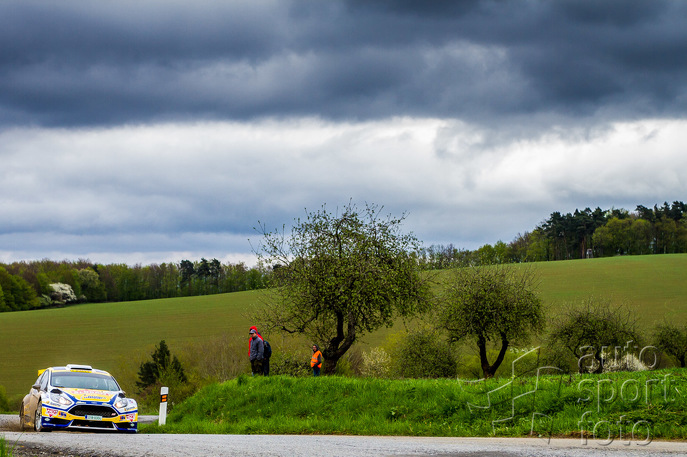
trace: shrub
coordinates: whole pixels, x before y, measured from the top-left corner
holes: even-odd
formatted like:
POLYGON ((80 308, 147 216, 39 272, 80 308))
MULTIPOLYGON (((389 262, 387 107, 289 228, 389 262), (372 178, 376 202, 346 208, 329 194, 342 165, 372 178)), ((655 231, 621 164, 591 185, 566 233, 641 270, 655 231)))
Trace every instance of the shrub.
POLYGON ((549 345, 553 347, 558 346, 567 350, 569 355, 576 359, 579 373, 589 372, 602 373, 607 359, 604 355, 606 348, 624 347, 631 342, 639 344, 641 340, 636 321, 629 310, 619 306, 615 307, 606 302, 599 302, 589 299, 582 306, 573 308, 568 312, 560 317, 554 325, 549 338, 549 345))
POLYGON ((405 378, 440 378, 456 376, 457 360, 448 342, 436 332, 432 331, 410 333, 401 339, 393 354, 391 371, 394 376, 405 378))
POLYGON ((630 372, 641 371, 645 371, 649 369, 636 355, 628 353, 621 357, 615 358, 604 353, 604 362, 603 373, 625 371, 630 372))
POLYGON ((50 294, 51 299, 53 303, 63 305, 67 303, 73 302, 77 302, 77 297, 71 285, 63 283, 51 283, 50 286, 52 290, 50 294))
POLYGON ((681 327, 667 323, 661 323, 656 326, 654 330, 653 339, 654 343, 660 350, 676 360, 682 368, 685 368, 687 360, 687 325, 681 327))
POLYGON ((366 377, 385 378, 389 378, 391 373, 391 357, 385 349, 381 347, 376 347, 362 354, 363 361, 362 365, 361 374, 366 377))
POLYGON ((309 364, 309 358, 306 359, 304 355, 291 352, 280 352, 272 357, 270 361, 270 375, 284 375, 298 377, 308 376, 311 375, 311 368, 309 364))

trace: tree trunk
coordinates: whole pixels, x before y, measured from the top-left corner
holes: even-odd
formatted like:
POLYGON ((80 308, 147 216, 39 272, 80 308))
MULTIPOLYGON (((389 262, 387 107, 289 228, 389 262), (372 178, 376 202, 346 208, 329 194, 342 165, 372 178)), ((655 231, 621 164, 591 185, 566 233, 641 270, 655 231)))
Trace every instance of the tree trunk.
POLYGON ((323 363, 323 374, 328 375, 332 375, 335 373, 337 364, 339 359, 329 358, 325 357, 325 361, 323 363))
POLYGON ((505 334, 501 333, 501 341, 502 345, 498 355, 494 363, 490 365, 488 358, 486 344, 486 339, 482 336, 478 336, 478 343, 480 358, 480 360, 484 378, 492 378, 502 363, 509 345, 509 342, 505 334))
POLYGON ((337 334, 328 343, 327 347, 322 351, 324 359, 323 366, 323 373, 326 375, 334 374, 339 361, 351 347, 355 340, 356 332, 352 314, 349 314, 347 326, 345 317, 343 313, 337 313, 337 334), (345 335, 344 328, 347 327, 348 334, 345 335))

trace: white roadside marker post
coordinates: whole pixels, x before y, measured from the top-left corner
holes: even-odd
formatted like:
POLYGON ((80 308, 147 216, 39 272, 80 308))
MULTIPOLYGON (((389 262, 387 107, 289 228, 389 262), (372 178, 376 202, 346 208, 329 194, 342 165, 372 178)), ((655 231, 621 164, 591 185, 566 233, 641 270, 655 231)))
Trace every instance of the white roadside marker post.
POLYGON ((166 424, 167 407, 168 387, 161 387, 160 395, 161 394, 160 400, 159 417, 159 425, 161 426, 166 424))

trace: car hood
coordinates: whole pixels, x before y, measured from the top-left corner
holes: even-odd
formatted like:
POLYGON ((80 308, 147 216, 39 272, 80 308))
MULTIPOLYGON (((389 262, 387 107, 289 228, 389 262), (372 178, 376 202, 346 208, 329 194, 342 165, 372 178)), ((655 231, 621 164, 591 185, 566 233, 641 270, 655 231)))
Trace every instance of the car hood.
POLYGON ((86 389, 66 388, 61 388, 62 391, 68 394, 74 398, 79 401, 92 401, 107 402, 114 398, 114 397, 118 395, 118 392, 107 391, 86 389))

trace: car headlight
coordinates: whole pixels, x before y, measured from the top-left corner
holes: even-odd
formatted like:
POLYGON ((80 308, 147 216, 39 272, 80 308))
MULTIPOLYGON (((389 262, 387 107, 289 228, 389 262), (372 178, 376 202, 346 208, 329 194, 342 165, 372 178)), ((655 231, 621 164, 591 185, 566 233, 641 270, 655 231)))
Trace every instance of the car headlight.
POLYGON ((121 410, 122 409, 126 408, 131 402, 128 398, 119 398, 115 403, 114 405, 116 408, 121 410))
POLYGON ((57 405, 64 406, 70 406, 74 402, 63 393, 50 392, 50 401, 55 404, 57 405))

